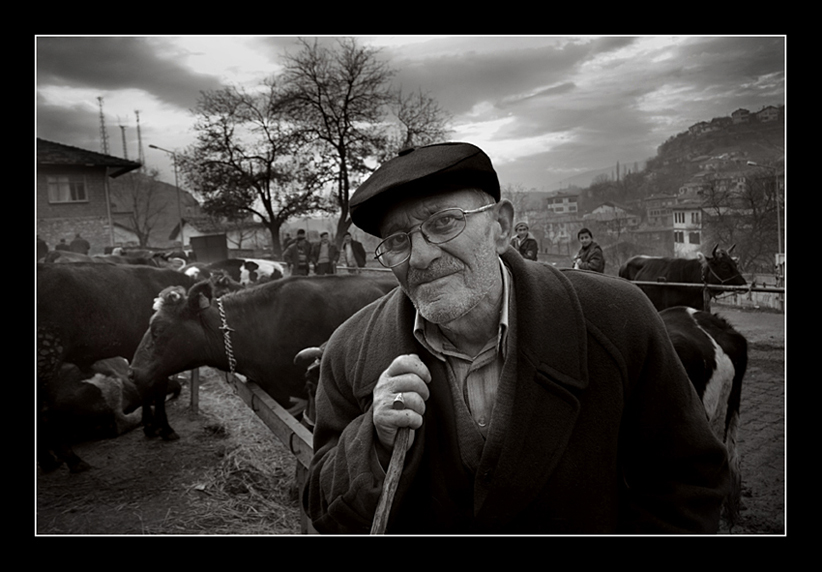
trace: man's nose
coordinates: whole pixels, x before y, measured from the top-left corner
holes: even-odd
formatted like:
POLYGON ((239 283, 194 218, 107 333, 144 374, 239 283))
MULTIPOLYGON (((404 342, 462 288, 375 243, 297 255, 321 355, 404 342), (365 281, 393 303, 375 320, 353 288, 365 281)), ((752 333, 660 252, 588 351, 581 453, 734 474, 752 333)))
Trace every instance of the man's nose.
POLYGON ((409 264, 416 268, 426 268, 436 259, 441 255, 441 249, 436 245, 432 244, 423 236, 422 232, 414 232, 410 234, 411 252, 409 259, 409 264))

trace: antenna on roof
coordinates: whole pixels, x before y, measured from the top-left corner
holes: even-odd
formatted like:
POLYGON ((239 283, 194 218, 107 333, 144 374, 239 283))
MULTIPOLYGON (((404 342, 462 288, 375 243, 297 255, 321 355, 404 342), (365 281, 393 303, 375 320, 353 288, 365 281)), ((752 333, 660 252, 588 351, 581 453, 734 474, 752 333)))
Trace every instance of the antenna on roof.
MULTIPOLYGON (((123 155, 124 159, 128 160, 127 143, 126 144, 125 126, 121 124, 122 125, 119 125, 121 131, 123 151, 123 155)), ((119 122, 119 118, 118 116, 118 120, 119 122)))
POLYGON ((139 119, 139 109, 134 111, 136 118, 137 129, 138 145, 138 160, 141 165, 141 169, 145 170, 145 163, 143 147, 142 143, 140 126, 139 119))
POLYGON ((103 154, 108 154, 108 139, 103 110, 103 99, 100 95, 97 98, 99 106, 100 124, 101 145, 101 149, 103 154))

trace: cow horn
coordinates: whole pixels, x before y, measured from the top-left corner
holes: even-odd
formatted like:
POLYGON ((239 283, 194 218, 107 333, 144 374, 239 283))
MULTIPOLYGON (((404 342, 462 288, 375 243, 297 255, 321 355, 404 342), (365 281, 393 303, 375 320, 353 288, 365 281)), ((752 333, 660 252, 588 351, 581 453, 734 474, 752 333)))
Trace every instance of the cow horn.
POLYGON ((716 256, 716 251, 718 247, 718 242, 714 247, 712 251, 712 257, 716 256))
POLYGON ((305 360, 305 363, 309 363, 321 357, 323 352, 321 348, 317 347, 310 347, 302 350, 295 355, 294 362, 295 365, 299 365, 299 362, 305 360))
POLYGON ((734 244, 733 244, 728 251, 727 251, 730 256, 731 253, 734 249, 736 245, 734 244))

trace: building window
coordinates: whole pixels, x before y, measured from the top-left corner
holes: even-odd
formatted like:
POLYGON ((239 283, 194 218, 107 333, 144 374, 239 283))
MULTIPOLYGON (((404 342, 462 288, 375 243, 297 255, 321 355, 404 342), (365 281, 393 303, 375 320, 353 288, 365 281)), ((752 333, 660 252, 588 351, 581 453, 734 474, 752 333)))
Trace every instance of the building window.
POLYGON ((696 224, 700 223, 699 222, 699 213, 700 212, 696 211, 691 213, 691 223, 696 224))
POLYGON ((674 242, 677 243, 684 243, 684 233, 681 231, 675 231, 674 234, 674 242))
POLYGON ((56 203, 86 202, 88 199, 86 193, 84 176, 48 176, 48 190, 49 202, 56 203))
POLYGON ((689 243, 692 244, 700 244, 700 233, 698 232, 690 232, 689 235, 689 243))

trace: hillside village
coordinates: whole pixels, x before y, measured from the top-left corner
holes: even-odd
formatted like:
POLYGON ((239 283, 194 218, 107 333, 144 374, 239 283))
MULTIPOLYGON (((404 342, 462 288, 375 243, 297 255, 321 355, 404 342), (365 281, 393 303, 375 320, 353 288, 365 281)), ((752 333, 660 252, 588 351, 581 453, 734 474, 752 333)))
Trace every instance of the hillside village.
MULTIPOLYGON (((776 185, 780 196, 784 195, 784 107, 768 106, 756 112, 738 108, 728 116, 700 122, 664 142, 642 170, 621 170, 618 164, 614 175, 598 177, 588 188, 571 187, 557 191, 514 191, 503 182, 503 196, 514 202, 517 220, 526 221, 539 244, 541 261, 567 266, 579 247, 576 237, 580 228, 589 228, 606 253, 606 273, 616 274, 620 264, 635 254, 693 257, 700 251, 708 254, 716 243, 728 249, 734 240, 743 267, 750 272, 772 272, 776 253, 783 252, 783 225, 779 224, 772 192, 776 185), (754 213, 771 212, 757 219, 754 213)), ((189 249, 202 238, 225 234, 225 243, 233 256, 272 257, 268 230, 253 221, 229 224, 206 216, 191 193, 159 181, 147 181, 139 163, 38 139, 37 232, 52 248, 62 239, 69 241, 79 233, 92 244, 92 254, 111 250, 112 246, 189 249), (136 181, 150 185, 152 206, 135 206, 126 189, 136 181), (151 210, 151 216, 138 221, 134 211, 151 210)), ((304 217, 282 227, 281 239, 303 227, 311 240, 317 240, 321 231, 334 232, 336 217, 304 217)), ((370 249, 375 239, 352 227, 352 233, 370 249)))
POLYGON ((619 164, 612 177, 600 176, 587 188, 572 187, 558 191, 504 191, 504 195, 514 203, 518 219, 527 222, 540 247, 541 258, 559 265, 567 264, 580 247, 575 237, 580 229, 589 228, 606 253, 606 272, 616 274, 621 263, 636 254, 684 257, 695 257, 699 251, 709 255, 715 244, 728 249, 736 242, 735 254, 742 254, 741 264, 750 272, 773 272, 778 251, 784 253, 784 226, 777 222, 784 213, 784 107, 768 106, 757 112, 737 108, 731 115, 698 122, 661 145, 656 156, 641 171, 620 172, 619 164), (780 217, 773 199, 773 189, 777 184, 780 197, 780 217))

